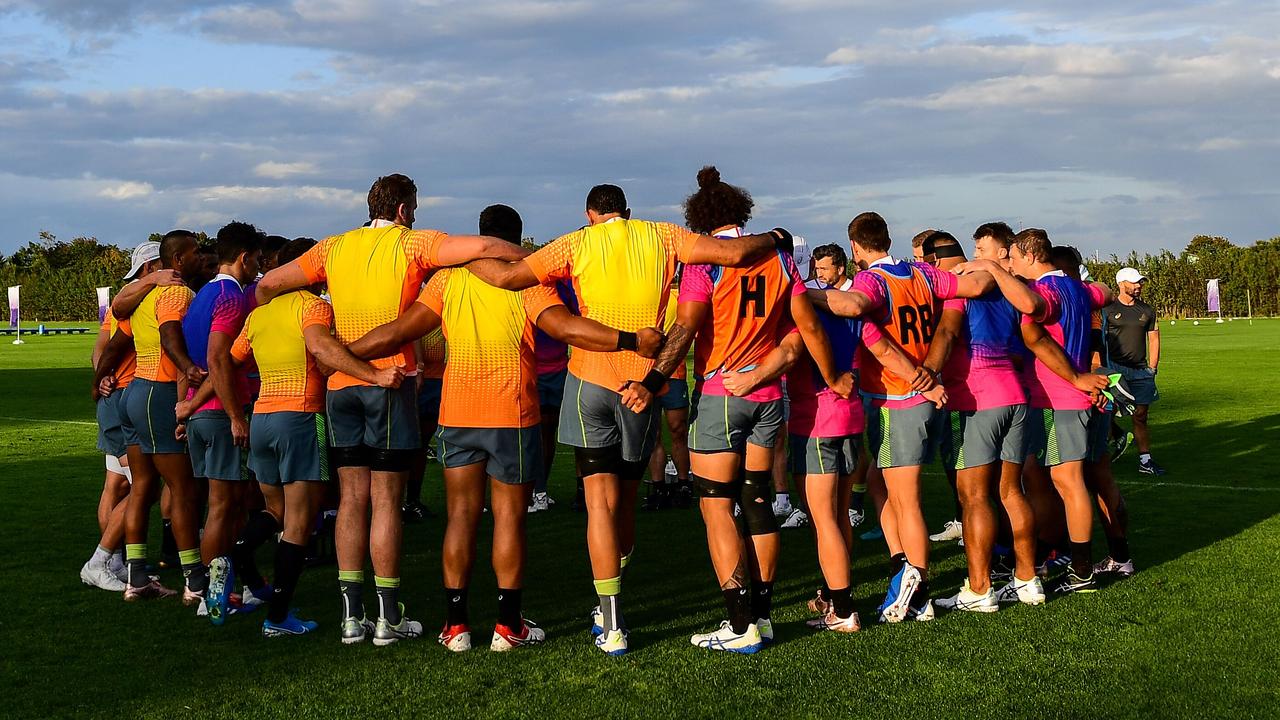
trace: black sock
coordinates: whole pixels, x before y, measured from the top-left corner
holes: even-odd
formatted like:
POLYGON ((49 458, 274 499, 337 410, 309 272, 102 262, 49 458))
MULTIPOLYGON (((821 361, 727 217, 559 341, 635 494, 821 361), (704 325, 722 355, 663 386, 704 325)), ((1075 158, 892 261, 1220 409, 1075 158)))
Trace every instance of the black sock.
POLYGON ((853 492, 851 496, 851 508, 857 512, 861 513, 863 511, 866 494, 865 492, 853 492))
POLYGON ((1110 558, 1119 563, 1125 563, 1131 559, 1127 538, 1121 537, 1117 538, 1107 537, 1110 558))
POLYGON ((375 577, 375 589, 379 606, 379 617, 392 626, 397 626, 401 624, 402 618, 398 599, 399 587, 399 578, 395 578, 390 582, 385 582, 383 578, 375 577))
POLYGON ((766 619, 771 617, 771 613, 773 598, 772 593, 774 582, 757 581, 753 581, 751 599, 751 608, 754 616, 753 619, 766 619))
POLYGON ((344 571, 339 571, 339 588, 343 603, 343 619, 350 617, 361 619, 365 618, 366 614, 363 604, 362 596, 363 588, 363 573, 359 571, 351 571, 349 579, 343 579, 344 571))
POLYGON ((848 618, 853 612, 853 601, 851 595, 851 587, 830 590, 830 594, 836 616, 841 619, 848 618))
POLYGON ((1047 560, 1053 548, 1049 544, 1037 539, 1035 555, 1035 565, 1038 567, 1044 564, 1047 560))
POLYGON ((231 558, 235 572, 245 586, 254 591, 263 588, 266 584, 255 562, 255 551, 280 529, 275 517, 265 510, 251 514, 245 524, 231 551, 231 558))
POLYGON ((929 581, 926 579, 922 579, 913 594, 913 600, 912 605, 917 605, 930 598, 930 594, 929 581))
POLYGON ((145 557, 140 559, 131 559, 127 560, 128 577, 129 585, 135 588, 139 588, 147 586, 150 582, 150 576, 146 573, 147 561, 145 557))
POLYGON ((831 601, 831 589, 825 581, 819 589, 818 595, 822 600, 827 601, 831 601))
POLYGON ((407 483, 407 502, 414 503, 420 503, 424 478, 413 473, 410 477, 407 483))
POLYGON ((162 558, 169 558, 176 557, 178 551, 175 538, 172 531, 172 525, 171 520, 164 519, 162 523, 162 558))
POLYGON ((445 588, 444 592, 446 605, 447 626, 459 625, 469 625, 468 608, 468 588, 464 587, 459 589, 445 588))
POLYGON ((723 589, 722 593, 733 631, 740 634, 745 632, 748 626, 753 622, 752 613, 752 599, 750 589, 745 588, 735 588, 723 589))
POLYGON ((514 630, 518 630, 524 624, 521 612, 522 596, 522 589, 510 589, 498 588, 498 622, 514 630))
POLYGON ((277 544, 274 561, 274 582, 267 619, 275 623, 283 622, 287 617, 297 584, 305 563, 305 546, 294 544, 283 540, 277 544))
POLYGON ((1092 575, 1091 542, 1070 542, 1071 552, 1072 570, 1079 578, 1087 578, 1092 575))
POLYGON ((896 576, 899 571, 902 570, 907 561, 905 553, 898 553, 890 557, 890 577, 896 576))
POLYGON ((1070 556, 1072 553, 1072 549, 1075 545, 1069 539, 1065 537, 1057 543, 1054 549, 1055 549, 1059 556, 1070 556))

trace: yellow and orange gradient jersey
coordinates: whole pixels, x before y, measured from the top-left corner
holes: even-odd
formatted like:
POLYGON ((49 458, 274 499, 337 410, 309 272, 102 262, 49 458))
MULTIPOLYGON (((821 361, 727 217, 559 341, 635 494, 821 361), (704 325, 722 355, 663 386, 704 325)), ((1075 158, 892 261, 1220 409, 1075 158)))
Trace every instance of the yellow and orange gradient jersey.
MULTIPOLYGON (((131 349, 121 359, 115 370, 114 375, 117 389, 124 389, 135 376, 137 363, 135 351, 131 349)), ((132 336, 131 328, 127 325, 128 321, 117 321, 109 307, 102 323, 101 329, 107 331, 109 339, 119 330, 127 335, 132 336)))
POLYGON ((490 286, 465 269, 445 269, 436 272, 417 299, 442 318, 442 328, 448 350, 444 372, 439 419, 441 426, 477 428, 522 428, 537 425, 540 421, 534 341, 534 324, 539 314, 551 306, 564 304, 553 288, 540 285, 517 293, 490 286))
POLYGON ((445 337, 441 328, 437 328, 425 336, 419 341, 423 350, 424 363, 422 372, 425 377, 435 379, 442 379, 446 362, 446 344, 445 337))
POLYGON ((159 327, 167 322, 181 322, 187 311, 194 296, 193 292, 185 286, 166 286, 154 288, 147 294, 129 319, 128 324, 119 326, 134 338, 136 361, 135 377, 158 382, 175 382, 180 374, 178 368, 161 348, 159 327))
MULTIPOLYGON (((619 330, 634 332, 646 327, 661 327, 670 301, 669 289, 678 261, 685 261, 700 235, 671 224, 621 218, 584 228, 558 238, 525 259, 541 283, 562 279, 571 279, 580 305, 580 315, 619 330)), ((653 361, 630 351, 604 353, 573 349, 568 370, 580 379, 616 392, 626 380, 642 380, 653 366, 653 361)))
POLYGON ((256 361, 261 381, 260 394, 254 406, 254 414, 288 411, 299 412, 323 412, 325 407, 325 379, 306 347, 303 332, 308 326, 319 325, 329 332, 333 323, 333 312, 328 303, 308 291, 301 290, 283 294, 256 308, 247 316, 243 329, 232 346, 231 355, 242 364, 252 355, 256 361))
MULTIPOLYGON (((446 234, 433 230, 415 231, 399 225, 365 227, 327 238, 297 260, 309 283, 326 282, 331 297, 337 339, 347 346, 376 327, 394 320, 413 302, 429 272, 438 265, 437 254, 446 234)), ((391 356, 370 361, 376 367, 402 366, 411 371, 417 366, 411 342, 391 356)), ((369 384, 336 371, 328 380, 329 390, 369 384)))

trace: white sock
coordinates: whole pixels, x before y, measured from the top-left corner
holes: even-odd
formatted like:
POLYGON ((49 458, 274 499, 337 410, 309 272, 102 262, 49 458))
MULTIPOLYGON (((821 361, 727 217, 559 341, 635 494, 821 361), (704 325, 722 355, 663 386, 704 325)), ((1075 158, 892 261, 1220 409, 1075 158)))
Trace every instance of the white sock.
POLYGON ((1150 462, 1151 458, 1151 453, 1141 453, 1139 456, 1140 462, 1144 464, 1150 462))
POLYGON ((107 565, 111 557, 111 552, 100 545, 98 545, 95 549, 90 562, 97 564, 107 565))
POLYGON ((789 505, 789 494, 786 492, 777 493, 777 498, 780 503, 783 504, 789 505))
POLYGON ((123 568, 125 564, 123 552, 118 550, 110 554, 109 567, 114 570, 116 569, 123 568))

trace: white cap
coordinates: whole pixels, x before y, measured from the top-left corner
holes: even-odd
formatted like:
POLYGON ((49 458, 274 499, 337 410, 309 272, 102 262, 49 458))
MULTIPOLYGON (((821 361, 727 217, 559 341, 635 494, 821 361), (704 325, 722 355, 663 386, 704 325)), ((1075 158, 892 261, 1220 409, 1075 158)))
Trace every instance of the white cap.
POLYGON ((160 258, 160 242, 148 241, 142 243, 135 248, 132 253, 131 267, 128 273, 123 279, 127 281, 135 279, 145 264, 160 258))
POLYGON ((1145 276, 1136 269, 1131 267, 1124 267, 1117 272, 1116 277, 1117 282, 1127 282, 1138 283, 1146 280, 1145 276))
POLYGON ((809 264, 812 258, 812 251, 808 246, 804 237, 800 236, 793 236, 794 247, 793 250, 793 258, 802 276, 807 274, 809 270, 809 264))

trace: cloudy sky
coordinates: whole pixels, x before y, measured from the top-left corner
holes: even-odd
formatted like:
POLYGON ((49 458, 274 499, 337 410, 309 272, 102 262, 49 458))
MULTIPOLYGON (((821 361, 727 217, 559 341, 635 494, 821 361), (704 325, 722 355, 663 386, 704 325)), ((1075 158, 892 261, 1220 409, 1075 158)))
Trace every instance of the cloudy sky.
POLYGON ((0 254, 37 237, 39 230, 132 245, 150 233, 180 226, 212 232, 230 219, 244 219, 276 234, 321 236, 353 227, 367 217, 363 198, 374 176, 400 170, 416 179, 420 192, 419 226, 469 233, 482 206, 503 201, 522 211, 527 233, 542 241, 580 225, 584 192, 598 181, 622 184, 638 217, 677 221, 698 167, 710 162, 757 197, 756 227, 786 226, 818 243, 841 239, 852 215, 872 208, 887 216, 899 244, 927 226, 963 234, 990 218, 1048 229, 1053 238, 1095 252, 1180 248, 1196 233, 1222 234, 1241 244, 1280 234, 1280 9, 1275 0, 1199 2, 1172 0, 1006 2, 827 0, 711 2, 285 0, 278 2, 102 0, 0 0, 0 254))

